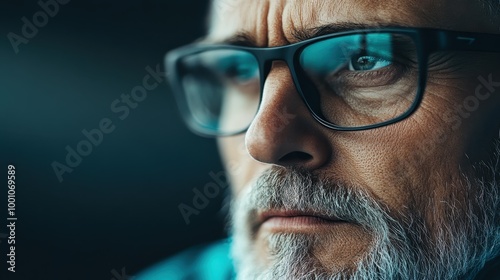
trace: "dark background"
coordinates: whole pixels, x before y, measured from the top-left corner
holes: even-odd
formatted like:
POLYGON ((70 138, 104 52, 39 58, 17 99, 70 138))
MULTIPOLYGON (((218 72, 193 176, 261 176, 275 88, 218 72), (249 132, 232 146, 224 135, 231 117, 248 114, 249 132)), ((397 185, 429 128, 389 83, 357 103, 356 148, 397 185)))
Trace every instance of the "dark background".
MULTIPOLYGON (((168 50, 189 43, 203 34, 207 1, 191 0, 174 1, 158 0, 72 0, 60 8, 27 44, 21 44, 17 55, 6 36, 11 32, 21 35, 22 17, 32 20, 34 14, 42 9, 36 1, 0 0, 0 177, 6 178, 8 164, 16 164, 16 274, 6 273, 7 241, 0 238, 0 279, 114 279, 113 269, 120 274, 124 267, 128 275, 133 275, 152 264, 188 247, 224 237, 224 216, 220 211, 223 194, 211 200, 209 206, 197 216, 191 216, 191 223, 187 226, 178 209, 180 203, 192 204, 193 188, 202 189, 211 179, 208 173, 222 171, 214 140, 195 137, 183 126, 166 83, 162 83, 122 121, 110 109, 110 104, 122 94, 130 94, 131 89, 142 83, 146 66, 157 67, 168 50), (77 143, 85 139, 81 130, 98 128, 99 120, 110 117, 116 127, 72 172, 63 175, 64 181, 59 183, 51 165, 55 161, 65 164, 66 146, 76 148, 77 143)), ((7 179, 1 179, 0 198, 0 234, 7 232, 7 179)))

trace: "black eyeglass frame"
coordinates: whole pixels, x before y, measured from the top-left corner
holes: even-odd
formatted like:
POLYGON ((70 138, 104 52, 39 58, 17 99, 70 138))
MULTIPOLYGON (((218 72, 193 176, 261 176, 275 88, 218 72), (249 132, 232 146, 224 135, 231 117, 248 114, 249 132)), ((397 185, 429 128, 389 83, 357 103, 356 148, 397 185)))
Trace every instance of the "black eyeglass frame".
POLYGON ((186 104, 183 100, 183 90, 178 71, 178 65, 183 57, 211 50, 235 50, 248 52, 254 56, 259 65, 260 83, 260 96, 258 108, 260 109, 264 85, 274 61, 284 61, 288 66, 295 86, 301 98, 316 121, 331 129, 339 131, 356 131, 373 129, 396 123, 412 115, 420 105, 427 83, 428 61, 430 54, 440 51, 467 51, 500 53, 500 34, 477 33, 425 28, 399 27, 388 27, 384 28, 362 29, 329 34, 288 45, 268 48, 250 47, 223 44, 213 45, 196 43, 168 52, 165 57, 165 62, 169 84, 174 92, 182 116, 189 128, 195 133, 202 136, 217 137, 231 136, 244 133, 251 123, 245 129, 232 133, 222 133, 201 127, 193 119, 186 104), (325 40, 348 35, 361 35, 375 33, 391 33, 405 35, 413 39, 417 50, 419 72, 417 93, 412 105, 405 113, 400 116, 390 120, 375 124, 357 127, 346 127, 335 125, 321 116, 321 110, 310 103, 306 97, 312 90, 307 91, 303 89, 306 80, 305 73, 301 72, 300 55, 305 48, 312 44, 325 40))

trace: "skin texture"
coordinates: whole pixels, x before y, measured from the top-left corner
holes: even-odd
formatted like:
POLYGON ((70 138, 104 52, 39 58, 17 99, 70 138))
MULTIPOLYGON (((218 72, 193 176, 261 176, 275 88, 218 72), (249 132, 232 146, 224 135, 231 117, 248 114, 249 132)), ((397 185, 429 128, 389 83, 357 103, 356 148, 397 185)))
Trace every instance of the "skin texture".
MULTIPOLYGON (((294 86, 287 66, 281 62, 275 62, 265 84, 261 106, 248 131, 242 135, 218 139, 220 150, 230 176, 235 197, 239 197, 267 169, 275 165, 304 168, 319 176, 361 187, 372 196, 386 205, 395 217, 411 208, 421 213, 431 229, 439 228, 435 218, 443 209, 447 198, 454 194, 465 204, 468 199, 456 194, 460 191, 448 187, 455 182, 462 182, 462 173, 481 177, 481 171, 472 168, 473 164, 493 161, 494 143, 498 138, 499 124, 500 86, 485 100, 480 102, 478 109, 470 111, 464 108, 468 97, 474 96, 480 83, 478 77, 492 76, 493 81, 500 82, 500 71, 497 66, 500 59, 498 55, 474 53, 435 54, 431 59, 429 80, 421 106, 410 118, 392 125, 372 130, 353 132, 339 132, 324 127, 313 119, 294 86), (284 111, 290 118, 276 117, 284 111)), ((243 32, 251 39, 250 44, 260 47, 268 47, 286 45, 297 41, 295 34, 328 23, 350 23, 441 28, 464 31, 498 33, 500 25, 497 19, 487 18, 478 2, 466 0, 425 1, 386 0, 382 1, 308 0, 222 0, 236 3, 227 4, 221 13, 214 13, 207 41, 223 41, 243 32)), ((351 225, 317 234, 324 240, 322 248, 316 248, 314 254, 324 266, 336 269, 346 268, 362 255, 370 244, 370 237, 361 228, 351 225)), ((264 238, 268 232, 260 228, 255 245, 263 257, 268 254, 264 238)), ((488 89, 483 88, 480 92, 486 94, 488 89)))

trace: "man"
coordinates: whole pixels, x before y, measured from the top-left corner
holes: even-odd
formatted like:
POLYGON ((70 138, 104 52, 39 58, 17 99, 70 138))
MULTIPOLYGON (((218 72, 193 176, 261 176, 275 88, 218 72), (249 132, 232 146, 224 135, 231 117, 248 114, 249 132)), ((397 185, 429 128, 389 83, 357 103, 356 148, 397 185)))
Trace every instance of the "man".
MULTIPOLYGON (((498 181, 500 109, 500 16, 498 1, 462 0, 415 1, 405 0, 215 0, 208 36, 200 43, 172 52, 167 59, 170 81, 178 97, 182 112, 190 128, 201 135, 216 136, 233 187, 232 238, 231 251, 237 279, 500 279, 500 198, 498 181)), ((214 265, 188 277, 204 279, 203 274, 220 270, 221 266, 214 265)), ((213 261, 222 259, 199 254, 213 261)), ((177 267, 181 259, 173 260, 177 267)))

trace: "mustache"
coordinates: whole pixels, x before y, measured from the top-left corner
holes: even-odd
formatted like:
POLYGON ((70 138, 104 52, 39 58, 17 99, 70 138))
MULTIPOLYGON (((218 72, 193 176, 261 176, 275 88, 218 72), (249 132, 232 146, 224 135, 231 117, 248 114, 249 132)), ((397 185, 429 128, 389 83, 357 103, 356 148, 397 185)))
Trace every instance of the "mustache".
POLYGON ((316 175, 305 169, 274 166, 262 174, 252 187, 242 203, 247 215, 247 222, 254 232, 259 228, 259 213, 278 210, 283 211, 313 213, 317 216, 358 224, 371 231, 386 232, 391 224, 398 224, 389 214, 389 207, 378 201, 363 188, 358 186, 337 182, 323 176, 316 175))

